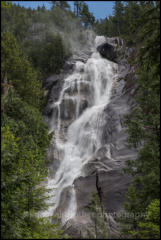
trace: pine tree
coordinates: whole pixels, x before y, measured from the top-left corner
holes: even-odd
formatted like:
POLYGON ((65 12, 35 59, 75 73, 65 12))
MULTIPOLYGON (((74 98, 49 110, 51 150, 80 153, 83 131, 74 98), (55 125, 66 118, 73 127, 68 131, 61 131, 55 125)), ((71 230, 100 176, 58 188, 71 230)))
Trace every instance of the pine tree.
POLYGON ((80 15, 81 10, 82 12, 82 7, 84 3, 84 1, 74 1, 74 13, 78 18, 80 15))
POLYGON ((88 6, 85 2, 82 6, 82 8, 80 12, 80 17, 82 24, 83 22, 84 27, 92 26, 94 24, 95 20, 95 19, 92 13, 89 12, 88 6))
POLYGON ((117 31, 117 34, 119 37, 122 31, 123 17, 124 10, 123 5, 121 1, 115 1, 114 10, 114 14, 116 21, 115 19, 117 31))
POLYGON ((52 9, 57 6, 58 7, 59 7, 64 10, 69 9, 70 9, 70 6, 67 1, 50 1, 50 2, 52 5, 52 9))
POLYGON ((89 237, 97 239, 107 239, 108 237, 107 223, 106 220, 105 215, 104 213, 102 204, 99 197, 98 193, 93 193, 92 200, 91 204, 90 204, 89 208, 91 212, 91 218, 93 222, 93 224, 92 228, 88 229, 88 231, 89 237))
MULTIPOLYGON (((142 6, 142 15, 134 25, 136 36, 136 43, 142 43, 137 60, 139 62, 138 73, 138 78, 137 80, 139 87, 136 98, 137 102, 137 105, 130 115, 126 116, 126 123, 128 128, 129 138, 129 142, 131 146, 140 148, 137 159, 132 161, 132 160, 127 161, 127 165, 125 171, 133 176, 133 181, 134 191, 128 191, 128 203, 125 205, 125 209, 129 212, 141 211, 145 213, 147 207, 154 199, 158 199, 160 194, 159 190, 160 188, 160 180, 159 176, 160 162, 160 93, 160 54, 159 56, 160 49, 160 45, 159 41, 160 37, 160 24, 159 19, 160 9, 160 5, 152 5, 146 4, 142 6), (136 31, 135 24, 139 26, 138 32, 136 31), (133 195, 134 193, 136 200, 134 206, 133 195)), ((139 231, 139 222, 144 220, 139 218, 137 221, 133 222, 128 232, 130 233, 139 231)))
POLYGON ((42 95, 41 84, 38 80, 37 77, 37 73, 33 68, 31 64, 28 60, 27 58, 18 45, 18 43, 13 35, 9 32, 3 32, 2 35, 2 48, 1 52, 2 62, 2 66, 1 73, 2 79, 5 79, 5 74, 7 74, 8 81, 8 85, 9 84, 16 88, 18 92, 25 101, 34 105, 37 106, 39 105, 40 98, 42 95))
POLYGON ((50 223, 50 219, 38 218, 38 212, 47 209, 48 205, 46 203, 46 189, 41 185, 47 175, 46 151, 49 145, 51 138, 48 134, 48 129, 43 121, 41 111, 40 113, 41 106, 40 102, 42 95, 41 83, 39 82, 37 73, 28 59, 22 50, 15 37, 9 32, 2 32, 2 66, 1 70, 2 82, 2 141, 2 162, 1 166, 2 170, 2 182, 3 182, 1 190, 2 196, 2 214, 1 237, 4 239, 11 239, 46 238, 61 238, 63 232, 60 227, 60 226, 50 223))
POLYGON ((129 232, 132 237, 142 239, 160 239, 160 199, 154 199, 148 206, 146 210, 147 210, 146 214, 142 221, 139 221, 138 224, 138 229, 135 231, 133 230, 129 232))

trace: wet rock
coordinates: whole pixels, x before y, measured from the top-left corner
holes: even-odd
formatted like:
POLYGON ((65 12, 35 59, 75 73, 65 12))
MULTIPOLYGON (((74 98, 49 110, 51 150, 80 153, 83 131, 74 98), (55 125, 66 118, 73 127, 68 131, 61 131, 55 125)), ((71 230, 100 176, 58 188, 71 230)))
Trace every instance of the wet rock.
POLYGON ((76 82, 74 82, 76 83, 72 85, 74 86, 67 88, 69 89, 66 89, 65 93, 69 95, 69 96, 73 96, 77 94, 78 90, 76 82))
POLYGON ((68 208, 68 206, 71 196, 70 192, 71 188, 70 185, 68 188, 67 186, 61 194, 60 199, 60 204, 58 204, 62 207, 61 208, 59 207, 56 209, 55 214, 59 215, 61 218, 62 213, 68 208))
POLYGON ((115 47, 123 47, 124 46, 124 42, 123 39, 122 39, 119 37, 110 37, 112 38, 107 37, 106 40, 107 42, 115 47))
POLYGON ((125 193, 126 193, 131 179, 128 175, 123 173, 123 172, 118 169, 115 170, 115 169, 108 172, 99 172, 98 175, 99 176, 98 179, 99 179, 98 184, 101 190, 101 197, 103 204, 105 208, 105 212, 107 213, 118 212, 123 209, 123 205, 125 198, 125 193))
POLYGON ((107 58, 107 59, 116 63, 117 62, 116 59, 117 57, 116 52, 113 46, 107 43, 105 43, 97 47, 97 51, 105 58, 107 58))
POLYGON ((47 116, 49 118, 52 116, 53 112, 53 108, 47 107, 46 107, 43 112, 43 114, 47 116))
POLYGON ((86 99, 82 99, 80 103, 79 110, 79 115, 81 115, 84 110, 88 107, 88 101, 86 99))
POLYGON ((47 120, 47 118, 50 119, 53 117, 57 118, 58 114, 58 110, 56 106, 53 106, 48 104, 45 108, 44 107, 43 113, 46 118, 47 120))
POLYGON ((67 99, 63 99, 60 106, 60 116, 62 120, 68 120, 73 118, 76 116, 74 116, 76 105, 75 99, 70 99, 71 98, 67 99))
POLYGON ((64 82, 62 77, 61 79, 60 77, 60 79, 54 82, 55 83, 47 86, 50 86, 49 89, 47 97, 47 102, 46 107, 49 107, 52 103, 57 101, 59 97, 60 92, 62 88, 63 82, 64 82))
POLYGON ((60 82, 64 78, 64 74, 60 73, 61 74, 54 74, 48 77, 44 83, 43 86, 44 88, 49 89, 54 85, 57 84, 58 80, 60 82))
POLYGON ((63 70, 66 72, 72 71, 74 67, 74 63, 70 61, 70 59, 67 61, 66 61, 63 67, 63 70))
POLYGON ((72 219, 68 220, 68 222, 64 225, 65 233, 72 237, 72 238, 77 239, 86 239, 91 236, 89 236, 89 229, 90 229, 92 224, 91 222, 90 215, 89 215, 87 213, 80 215, 76 216, 74 220, 72 219))
POLYGON ((96 187, 96 177, 95 175, 91 175, 93 176, 81 177, 77 178, 74 182, 74 184, 76 191, 76 197, 78 206, 77 207, 77 212, 80 212, 84 210, 85 207, 87 211, 87 209, 92 200, 92 193, 97 190, 96 187))
POLYGON ((87 82, 83 82, 85 83, 81 83, 80 86, 80 93, 85 96, 88 96, 90 92, 90 84, 87 82))
MULTIPOLYGON (((54 175, 55 177, 56 172, 58 169, 60 165, 60 160, 55 158, 53 160, 53 156, 52 159, 52 163, 48 164, 49 170, 49 177, 53 178, 54 175)), ((51 158, 48 158, 48 161, 51 161, 49 159, 51 158)))
POLYGON ((85 177, 92 175, 95 175, 96 173, 96 168, 94 164, 93 165, 93 161, 90 161, 86 164, 85 164, 82 170, 83 170, 85 177))

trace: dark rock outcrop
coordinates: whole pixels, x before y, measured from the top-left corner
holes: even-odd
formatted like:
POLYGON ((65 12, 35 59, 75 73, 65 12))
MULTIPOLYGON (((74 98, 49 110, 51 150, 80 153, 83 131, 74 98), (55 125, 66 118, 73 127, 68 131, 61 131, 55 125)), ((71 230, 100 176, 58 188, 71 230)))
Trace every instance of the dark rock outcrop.
POLYGON ((103 43, 103 44, 97 47, 97 50, 101 55, 102 56, 105 58, 107 58, 107 59, 116 63, 117 63, 117 56, 116 52, 114 48, 111 44, 107 43, 103 43))

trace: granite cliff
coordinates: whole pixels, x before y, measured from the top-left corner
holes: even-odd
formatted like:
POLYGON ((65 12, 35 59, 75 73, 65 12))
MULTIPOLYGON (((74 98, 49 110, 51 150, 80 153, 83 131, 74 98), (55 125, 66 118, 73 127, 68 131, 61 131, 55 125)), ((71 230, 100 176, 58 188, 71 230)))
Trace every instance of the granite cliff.
POLYGON ((129 59, 134 58, 135 54, 135 49, 126 47, 123 41, 119 37, 111 38, 106 38, 102 36, 96 36, 94 47, 77 53, 70 58, 65 64, 60 74, 54 74, 47 79, 43 86, 47 89, 47 102, 44 112, 44 119, 50 128, 50 132, 55 132, 48 151, 49 171, 49 175, 47 183, 47 187, 56 187, 56 198, 51 198, 50 202, 56 202, 55 207, 50 209, 44 213, 45 217, 54 213, 60 213, 62 221, 67 232, 74 238, 83 238, 87 237, 87 231, 92 224, 88 208, 92 200, 92 194, 94 191, 98 192, 105 213, 107 218, 107 226, 110 237, 116 237, 119 230, 115 217, 122 210, 125 197, 131 178, 122 171, 126 160, 136 158, 137 151, 128 147, 126 128, 124 121, 125 114, 129 113, 135 104, 134 96, 137 90, 135 69, 129 63, 129 59))

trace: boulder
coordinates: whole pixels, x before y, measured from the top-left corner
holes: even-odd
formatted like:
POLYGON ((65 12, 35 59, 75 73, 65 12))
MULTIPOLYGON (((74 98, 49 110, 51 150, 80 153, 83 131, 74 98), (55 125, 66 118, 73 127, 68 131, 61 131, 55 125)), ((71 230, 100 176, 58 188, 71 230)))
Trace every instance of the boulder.
POLYGON ((107 43, 104 43, 98 46, 97 49, 97 50, 101 55, 102 56, 105 58, 107 58, 107 59, 116 63, 117 63, 116 59, 117 57, 116 52, 113 46, 106 42, 107 43))

